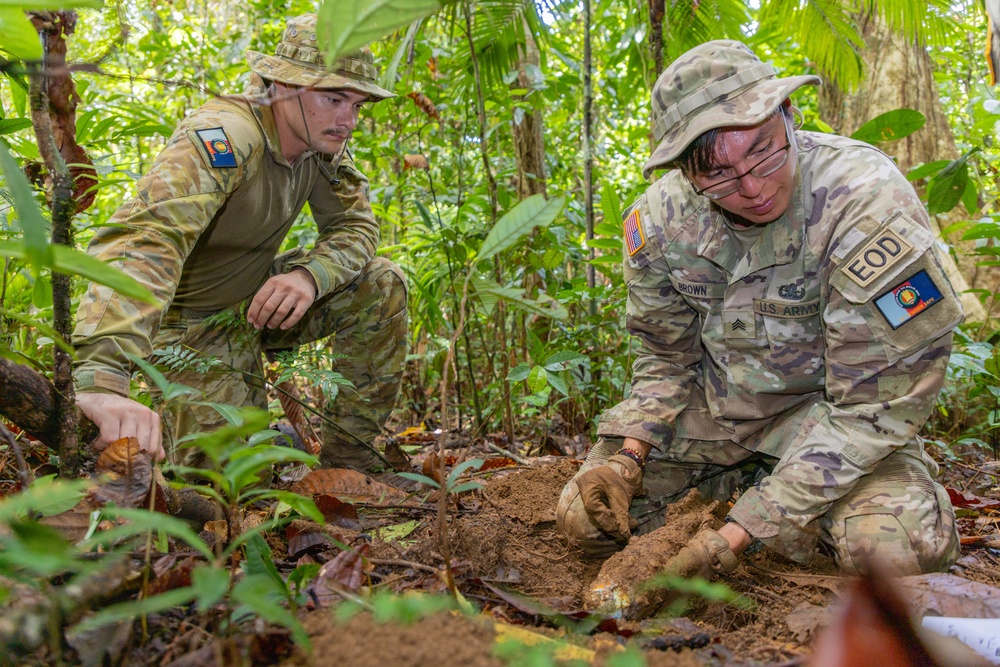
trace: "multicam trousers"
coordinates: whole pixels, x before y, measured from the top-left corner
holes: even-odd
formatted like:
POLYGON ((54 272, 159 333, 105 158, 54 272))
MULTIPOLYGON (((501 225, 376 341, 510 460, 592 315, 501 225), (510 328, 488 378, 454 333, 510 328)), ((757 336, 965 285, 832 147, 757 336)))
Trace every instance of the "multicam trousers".
MULTIPOLYGON (((350 465, 353 461, 343 460, 344 450, 360 450, 362 464, 375 456, 368 447, 380 432, 392 409, 399 391, 407 349, 406 283, 401 269, 389 260, 376 257, 363 268, 357 279, 343 289, 316 301, 296 326, 284 331, 269 328, 258 331, 245 321, 245 303, 233 309, 237 314, 220 327, 218 313, 193 312, 187 309, 170 308, 164 316, 154 347, 159 350, 174 346, 190 348, 223 362, 207 372, 166 371, 168 381, 194 387, 202 393, 198 401, 267 408, 266 388, 263 381, 262 352, 286 350, 333 335, 333 350, 338 356, 332 367, 354 385, 341 388, 337 397, 321 408, 325 418, 320 434, 322 442, 321 463, 325 465, 350 465)), ((212 407, 187 404, 173 405, 163 414, 169 457, 177 462, 176 441, 192 432, 213 430, 226 423, 222 415, 212 407)), ((278 257, 271 274, 279 274, 290 256, 278 257)))
MULTIPOLYGON (((959 556, 959 544, 953 509, 945 489, 931 479, 937 465, 923 453, 922 441, 917 437, 881 461, 843 497, 832 504, 817 522, 821 550, 829 551, 845 574, 856 574, 866 571, 872 558, 901 575, 946 570, 959 556)), ((729 500, 739 488, 753 485, 782 464, 782 452, 800 429, 809 405, 777 417, 742 445, 732 441, 731 434, 713 426, 698 410, 682 413, 675 438, 663 451, 652 449, 643 478, 645 494, 632 500, 631 513, 638 522, 639 535, 663 526, 665 507, 695 487, 707 498, 729 500)), ((609 554, 619 547, 586 516, 574 478, 564 487, 557 509, 557 523, 563 532, 595 554, 609 554)), ((614 439, 601 439, 593 447, 577 475, 604 463, 622 444, 614 439)), ((774 539, 760 540, 781 552, 781 533, 774 539)), ((803 562, 800 554, 785 554, 803 562)), ((781 474, 794 474, 794 470, 785 470, 781 474)))

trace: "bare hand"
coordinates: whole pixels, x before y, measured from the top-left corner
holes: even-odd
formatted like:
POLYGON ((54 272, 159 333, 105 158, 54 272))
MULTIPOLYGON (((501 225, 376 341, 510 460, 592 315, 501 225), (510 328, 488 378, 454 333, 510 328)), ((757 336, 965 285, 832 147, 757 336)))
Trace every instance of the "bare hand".
POLYGON ((258 330, 264 327, 286 330, 295 325, 304 315, 315 300, 317 288, 311 274, 304 269, 297 268, 288 273, 272 277, 264 283, 252 300, 247 316, 248 322, 258 330))
POLYGON ((166 457, 162 444, 162 435, 159 415, 144 405, 128 398, 115 394, 81 392, 76 395, 77 405, 83 414, 96 424, 100 430, 100 437, 93 446, 100 452, 113 442, 124 437, 135 437, 138 441, 141 449, 145 451, 156 461, 161 461, 166 457))

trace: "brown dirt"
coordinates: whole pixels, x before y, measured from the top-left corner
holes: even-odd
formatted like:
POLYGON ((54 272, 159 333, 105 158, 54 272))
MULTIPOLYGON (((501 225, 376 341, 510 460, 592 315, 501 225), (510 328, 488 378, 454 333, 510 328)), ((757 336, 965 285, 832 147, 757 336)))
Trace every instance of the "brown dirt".
MULTIPOLYGON (((566 543, 555 530, 555 505, 562 487, 578 469, 578 462, 554 457, 536 467, 493 473, 482 493, 465 495, 450 511, 450 538, 453 568, 461 591, 470 600, 498 621, 543 625, 532 631, 556 633, 546 627, 542 618, 519 611, 477 582, 481 579, 495 585, 499 582, 565 613, 584 609, 584 595, 603 566, 566 543)), ((597 651, 592 664, 602 664, 613 648, 630 643, 645 646, 651 641, 685 645, 701 632, 708 637, 706 646, 676 650, 642 649, 647 665, 772 665, 805 660, 816 631, 831 618, 829 611, 844 583, 831 560, 818 556, 807 569, 766 551, 743 559, 736 572, 721 582, 753 603, 750 609, 694 598, 685 618, 619 622, 617 633, 575 637, 597 651)), ((371 618, 336 627, 328 612, 315 612, 306 619, 316 647, 315 655, 353 656, 344 664, 426 664, 422 646, 432 646, 436 666, 447 655, 447 664, 495 665, 493 632, 463 616, 436 616, 412 626, 374 625, 371 618)), ((706 521, 726 510, 692 497, 671 507, 670 528, 633 539, 628 549, 603 564, 606 571, 621 570, 634 572, 636 580, 650 573, 706 521)), ((374 541, 371 545, 371 558, 415 563, 439 570, 443 565, 434 512, 428 512, 407 545, 374 541)), ((391 589, 445 590, 438 576, 424 572, 376 566, 372 581, 391 589)), ((952 572, 994 586, 1000 585, 1000 560, 986 549, 973 549, 952 572)))

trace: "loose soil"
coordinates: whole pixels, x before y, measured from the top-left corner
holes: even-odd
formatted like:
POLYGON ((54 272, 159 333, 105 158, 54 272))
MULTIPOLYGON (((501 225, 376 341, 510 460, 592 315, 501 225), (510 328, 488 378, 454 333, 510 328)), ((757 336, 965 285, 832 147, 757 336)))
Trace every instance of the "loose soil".
MULTIPOLYGON (((561 489, 577 470, 580 462, 557 457, 543 457, 532 467, 492 473, 481 492, 466 495, 451 509, 448 535, 453 571, 460 591, 483 612, 475 620, 456 612, 440 613, 408 626, 376 623, 366 613, 345 624, 334 621, 329 609, 314 610, 304 619, 316 648, 312 658, 299 654, 289 665, 324 665, 320 657, 335 654, 350 665, 412 665, 416 666, 520 664, 498 661, 498 626, 520 625, 534 635, 594 651, 581 656, 598 665, 627 645, 640 649, 648 665, 747 665, 806 664, 816 631, 825 624, 848 580, 838 577, 833 561, 819 556, 806 569, 767 551, 743 559, 737 571, 722 582, 750 603, 745 606, 688 596, 684 618, 609 622, 594 634, 566 633, 555 626, 574 622, 570 616, 586 608, 591 584, 598 577, 633 570, 637 580, 652 574, 700 525, 726 510, 692 497, 671 508, 673 529, 634 538, 628 549, 605 562, 587 557, 556 532, 554 511, 561 489), (534 600, 514 598, 518 592, 534 600)), ((442 542, 438 535, 436 513, 425 513, 418 529, 404 540, 371 542, 369 556, 375 565, 370 574, 374 589, 445 591, 442 579, 419 568, 443 569, 442 542)), ((968 549, 951 573, 994 586, 1000 586, 1000 559, 995 549, 968 549)), ((996 478, 986 475, 966 485, 966 491, 988 497, 1000 497, 996 478)))

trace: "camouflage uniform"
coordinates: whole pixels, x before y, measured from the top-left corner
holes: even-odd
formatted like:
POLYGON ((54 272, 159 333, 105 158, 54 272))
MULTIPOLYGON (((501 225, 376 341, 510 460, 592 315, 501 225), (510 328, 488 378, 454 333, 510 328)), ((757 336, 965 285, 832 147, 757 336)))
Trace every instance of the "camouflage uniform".
MULTIPOLYGON (((869 145, 832 135, 796 131, 797 177, 792 201, 782 217, 762 227, 737 228, 676 169, 656 181, 626 214, 626 228, 637 235, 625 252, 624 273, 628 287, 627 328, 639 341, 630 397, 602 415, 598 433, 605 438, 594 447, 580 473, 604 463, 627 436, 652 444, 644 478, 647 496, 633 500, 632 513, 640 522, 640 532, 659 526, 661 509, 691 486, 726 500, 752 463, 764 467, 755 483, 733 506, 729 515, 756 539, 795 561, 807 563, 822 540, 845 571, 856 572, 874 552, 906 574, 945 569, 958 557, 954 512, 942 487, 931 480, 932 461, 924 455, 919 433, 942 385, 951 346, 951 329, 963 318, 960 304, 939 264, 925 210, 909 183, 886 155, 869 145)), ((572 521, 568 512, 577 492, 572 481, 563 492, 558 513, 562 530, 582 541, 600 539, 596 525, 572 521)))
MULTIPOLYGON (((262 80, 255 74, 245 94, 211 100, 181 122, 147 174, 137 184, 137 196, 120 208, 90 244, 90 254, 125 271, 168 306, 164 309, 133 301, 103 286, 92 283, 80 303, 73 340, 77 350, 76 391, 109 391, 128 396, 130 367, 126 353, 147 358, 154 349, 180 344, 217 357, 235 370, 205 374, 171 373, 168 379, 202 389, 206 401, 267 407, 261 380, 261 350, 290 348, 333 335, 335 352, 346 356, 333 367, 354 383, 355 389, 345 388, 325 411, 338 428, 326 427, 323 456, 330 464, 341 444, 370 443, 381 430, 398 394, 407 347, 406 290, 402 270, 387 260, 374 257, 380 231, 368 201, 368 181, 346 153, 341 159, 307 150, 290 165, 282 155, 275 123, 262 80), (307 270, 317 286, 316 302, 294 328, 256 330, 245 322, 245 307, 268 278, 300 267, 307 270), (311 250, 277 254, 286 235, 307 202, 320 232, 311 250), (240 332, 204 320, 229 309, 237 312, 240 332)), ((173 415, 174 437, 223 423, 221 416, 212 409, 185 408, 173 415)), ((355 66, 375 68, 360 58, 355 66)))

